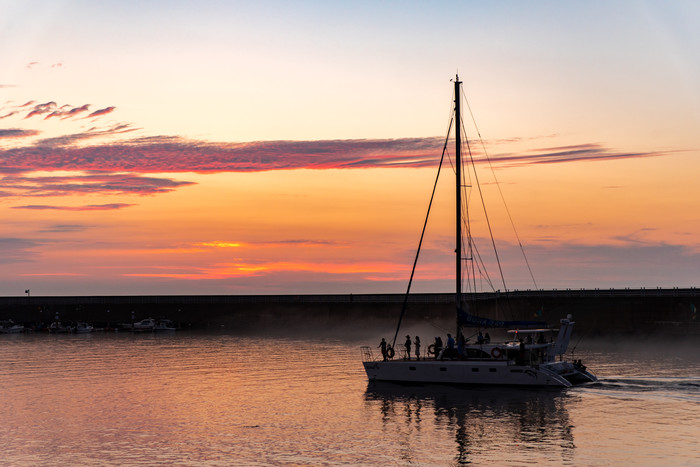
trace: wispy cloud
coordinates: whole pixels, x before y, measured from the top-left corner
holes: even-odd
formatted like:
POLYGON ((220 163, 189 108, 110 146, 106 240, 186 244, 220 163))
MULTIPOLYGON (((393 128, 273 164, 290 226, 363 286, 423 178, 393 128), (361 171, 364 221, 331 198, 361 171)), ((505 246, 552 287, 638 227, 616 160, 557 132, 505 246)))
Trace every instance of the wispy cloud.
POLYGON ((405 266, 386 262, 364 262, 330 263, 282 261, 278 262, 245 262, 227 263, 208 267, 196 268, 179 271, 169 268, 166 272, 153 267, 151 271, 127 274, 124 276, 200 280, 216 280, 241 277, 257 277, 283 273, 355 276, 364 280, 385 280, 384 275, 393 274, 399 271, 405 276, 405 266))
POLYGON ((576 145, 560 147, 544 148, 529 150, 518 154, 501 154, 492 158, 495 162, 508 165, 517 165, 546 164, 568 162, 593 161, 650 157, 666 155, 677 151, 659 151, 633 152, 619 151, 606 147, 599 143, 588 143, 576 145))
MULTIPOLYGON (((221 172, 244 172, 291 169, 337 169, 360 168, 420 167, 435 166, 439 161, 442 139, 436 137, 393 139, 302 141, 267 141, 243 143, 218 143, 194 141, 172 137, 156 137, 140 138, 96 146, 70 147, 74 143, 88 138, 132 131, 127 125, 120 125, 106 130, 94 131, 41 140, 36 145, 0 150, 0 165, 33 170, 84 170, 127 171, 144 173, 183 172, 214 173, 221 172)), ((669 154, 673 151, 623 152, 592 143, 562 148, 546 148, 515 154, 498 154, 490 158, 493 164, 516 165, 592 161, 659 156, 669 154)), ((484 158, 477 153, 477 162, 485 162, 484 158)))
POLYGON ((147 177, 131 174, 122 174, 101 173, 83 175, 28 177, 10 174, 0 178, 0 190, 4 191, 6 196, 40 197, 47 196, 61 196, 83 194, 121 195, 127 194, 136 195, 150 195, 169 192, 184 186, 193 185, 194 182, 172 180, 167 178, 147 177))
POLYGON ((61 206, 39 205, 35 205, 13 206, 13 209, 40 210, 52 210, 75 211, 90 211, 113 210, 121 209, 127 207, 133 206, 133 204, 119 203, 114 203, 110 204, 93 205, 75 206, 61 206))
POLYGON ((41 244, 33 240, 27 239, 7 237, 0 237, 0 264, 26 262, 31 261, 33 254, 33 250, 41 244))
POLYGON ((108 114, 112 112, 117 108, 113 106, 112 106, 97 110, 91 113, 84 118, 91 118, 100 116, 108 114))
POLYGON ((55 101, 50 101, 45 103, 35 105, 32 110, 23 118, 28 119, 37 115, 41 115, 55 111, 57 109, 57 105, 55 101))
POLYGON ((35 146, 49 147, 54 148, 58 146, 70 146, 87 139, 100 138, 128 133, 138 130, 136 128, 132 128, 127 124, 118 124, 105 129, 100 129, 92 128, 83 132, 55 137, 42 139, 36 142, 35 146))
POLYGON ((69 233, 73 234, 77 232, 85 231, 91 228, 91 226, 84 225, 80 224, 56 224, 43 229, 39 230, 40 233, 69 233))
POLYGON ((53 117, 57 117, 63 119, 71 118, 81 113, 88 111, 89 104, 85 104, 78 107, 69 108, 65 108, 71 106, 63 106, 59 109, 52 112, 44 118, 45 120, 53 117))
POLYGON ((39 131, 35 130, 31 130, 19 129, 13 128, 15 129, 0 129, 0 139, 5 138, 17 138, 30 137, 38 135, 39 131))
MULTIPOLYGON (((34 117, 43 115, 44 120, 55 118, 63 119, 68 119, 76 117, 89 111, 90 104, 85 104, 77 106, 73 106, 69 104, 64 104, 60 105, 54 101, 50 101, 38 104, 32 100, 20 105, 8 105, 2 108, 10 110, 4 115, 0 116, 0 119, 7 118, 16 115, 21 112, 29 111, 24 115, 24 119, 30 119, 34 117)), ((92 118, 96 118, 113 112, 116 108, 115 106, 110 106, 92 112, 82 119, 92 118)))

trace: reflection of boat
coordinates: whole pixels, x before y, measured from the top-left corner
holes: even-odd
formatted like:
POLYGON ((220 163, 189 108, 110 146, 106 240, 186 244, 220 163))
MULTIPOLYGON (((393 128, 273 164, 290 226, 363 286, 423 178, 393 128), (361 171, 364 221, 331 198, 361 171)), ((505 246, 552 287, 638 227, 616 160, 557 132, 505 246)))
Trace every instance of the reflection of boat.
POLYGON ((4 321, 0 321, 0 333, 7 334, 21 333, 25 329, 23 325, 17 324, 12 320, 10 319, 4 321))
MULTIPOLYGON (((414 436, 405 443, 414 446, 421 445, 414 438, 428 433, 437 432, 454 441, 454 462, 449 465, 484 464, 494 464, 493 452, 508 446, 518 445, 527 449, 542 449, 550 453, 562 464, 571 463, 575 446, 569 407, 578 400, 553 388, 470 387, 442 385, 410 385, 370 381, 365 392, 365 404, 378 413, 383 423, 392 429, 404 427, 405 436, 414 436)), ((445 457, 450 451, 444 451, 436 456, 434 448, 419 451, 417 446, 411 460, 419 464, 446 465, 445 457)), ((450 446, 443 444, 442 449, 450 446)))
POLYGON ((167 319, 158 319, 155 324, 154 331, 158 332, 169 331, 176 331, 177 327, 174 321, 167 319))
MULTIPOLYGON (((462 287, 462 275, 465 259, 471 262, 466 271, 474 276, 464 281, 468 284, 476 281, 476 269, 481 273, 485 267, 472 237, 469 216, 469 206, 461 202, 470 200, 465 190, 473 183, 481 190, 476 172, 468 184, 466 180, 468 173, 463 176, 461 139, 460 84, 458 76, 454 86, 454 114, 456 150, 455 154, 456 240, 455 254, 456 264, 456 286, 455 301, 457 317, 456 340, 449 336, 446 349, 435 349, 435 359, 411 360, 410 354, 394 360, 393 356, 403 311, 392 344, 384 346, 382 358, 375 358, 370 347, 363 347, 363 364, 369 380, 421 383, 471 384, 566 387, 596 380, 595 376, 586 370, 580 361, 569 362, 562 359, 567 349, 574 323, 570 315, 561 321, 556 338, 545 339, 544 334, 553 330, 541 328, 547 323, 527 321, 500 321, 478 317, 468 312, 468 304, 463 300, 462 287), (513 337, 501 343, 494 343, 480 337, 477 343, 468 343, 461 329, 468 326, 483 328, 513 328, 513 337), (467 241, 462 240, 463 232, 467 241)), ((413 277, 412 272, 409 288, 413 277)))
POLYGON ((74 328, 74 332, 83 334, 84 333, 89 333, 93 332, 94 328, 93 326, 87 323, 79 320, 74 328))
POLYGON ((153 332, 155 328, 156 324, 155 320, 152 318, 149 318, 133 323, 133 332, 153 332))

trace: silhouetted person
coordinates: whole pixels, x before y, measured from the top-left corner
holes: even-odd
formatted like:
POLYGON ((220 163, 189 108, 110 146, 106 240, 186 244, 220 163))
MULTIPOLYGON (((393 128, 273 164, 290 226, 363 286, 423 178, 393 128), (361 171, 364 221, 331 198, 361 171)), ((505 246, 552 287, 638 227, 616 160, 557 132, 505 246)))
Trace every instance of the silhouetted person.
POLYGON ((382 358, 383 356, 383 361, 387 361, 387 344, 384 337, 382 339, 378 347, 381 348, 382 358))
POLYGON ((489 333, 487 332, 484 337, 484 342, 485 344, 489 344, 491 339, 489 333))
POLYGON ((484 342, 484 338, 480 330, 477 337, 477 343, 479 344, 483 344, 484 342))
POLYGON ((443 347, 443 343, 441 337, 439 337, 439 336, 435 338, 435 345, 434 343, 435 349, 434 347, 435 354, 435 358, 437 359, 443 347))
POLYGON ((406 356, 409 361, 411 358, 411 354, 410 356, 412 343, 410 336, 408 335, 407 334, 405 344, 406 352, 406 356))
POLYGON ((420 350, 421 344, 419 336, 417 336, 416 335, 414 344, 415 346, 415 351, 416 359, 419 360, 420 360, 420 350))

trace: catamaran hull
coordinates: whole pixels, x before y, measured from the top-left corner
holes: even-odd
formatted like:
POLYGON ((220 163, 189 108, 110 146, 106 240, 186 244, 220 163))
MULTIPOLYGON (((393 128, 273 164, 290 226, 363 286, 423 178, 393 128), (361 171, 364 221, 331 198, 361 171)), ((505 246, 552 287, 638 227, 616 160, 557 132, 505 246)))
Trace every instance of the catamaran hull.
POLYGON ((463 385, 535 386, 562 387, 568 387, 586 382, 595 381, 595 377, 584 371, 580 371, 573 365, 567 362, 560 362, 535 366, 523 365, 513 365, 508 362, 470 361, 436 361, 432 360, 416 361, 367 361, 363 362, 369 381, 386 381, 402 383, 425 383, 463 385))

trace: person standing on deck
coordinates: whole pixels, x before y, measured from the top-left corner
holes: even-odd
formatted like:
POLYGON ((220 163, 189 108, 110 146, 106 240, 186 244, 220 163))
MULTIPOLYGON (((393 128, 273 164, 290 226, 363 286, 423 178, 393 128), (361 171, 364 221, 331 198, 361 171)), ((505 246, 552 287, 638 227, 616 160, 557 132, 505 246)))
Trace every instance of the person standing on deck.
POLYGON ((443 343, 441 337, 437 336, 435 339, 434 350, 435 358, 437 359, 443 347, 443 343))
POLYGON ((411 339, 409 335, 408 336, 407 334, 405 343, 406 353, 407 359, 410 360, 411 358, 411 347, 412 343, 411 339))
POLYGON ((416 335, 414 345, 415 343, 415 351, 416 359, 419 360, 420 360, 420 349, 421 345, 419 336, 417 336, 416 335))
POLYGON ((383 361, 387 361, 387 344, 384 337, 382 339, 378 347, 381 348, 382 358, 383 356, 383 361))

